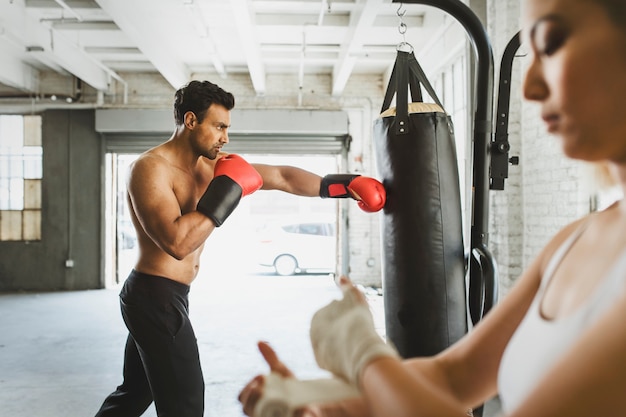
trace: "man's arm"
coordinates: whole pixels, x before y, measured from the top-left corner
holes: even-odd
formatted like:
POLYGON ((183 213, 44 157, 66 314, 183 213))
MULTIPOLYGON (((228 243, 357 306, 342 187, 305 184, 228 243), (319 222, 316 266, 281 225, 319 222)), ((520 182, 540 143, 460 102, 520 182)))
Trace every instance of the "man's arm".
POLYGON ((386 192, 383 185, 376 179, 356 174, 332 174, 322 177, 302 169, 290 166, 275 166, 260 164, 253 164, 254 168, 262 175, 264 183, 263 190, 281 190, 295 195, 328 198, 351 198, 357 201, 360 208, 367 212, 375 212, 381 210, 386 202, 386 192))
POLYGON ((261 164, 251 164, 259 173, 263 179, 263 185, 261 189, 266 190, 278 190, 301 196, 308 196, 312 197, 319 196, 320 192, 320 186, 322 178, 318 175, 300 168, 289 166, 277 166, 261 164))

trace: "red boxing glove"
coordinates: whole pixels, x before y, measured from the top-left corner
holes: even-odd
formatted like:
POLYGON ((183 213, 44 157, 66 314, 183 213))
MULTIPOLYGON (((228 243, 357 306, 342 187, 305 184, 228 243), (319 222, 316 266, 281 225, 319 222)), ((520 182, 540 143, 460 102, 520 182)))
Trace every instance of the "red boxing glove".
POLYGON ((345 198, 349 197, 358 201, 358 206, 363 210, 367 212, 376 212, 382 209, 386 202, 386 192, 382 183, 373 178, 358 175, 348 174, 331 174, 324 177, 321 182, 320 193, 320 198, 345 198))
POLYGON ((215 163, 214 176, 207 189, 197 204, 197 210, 213 220, 216 227, 221 226, 226 219, 234 210, 242 197, 250 194, 259 189, 263 184, 263 180, 259 173, 252 166, 239 156, 234 154, 230 154, 221 158, 215 163))
POLYGON ((361 176, 354 179, 347 187, 351 194, 352 198, 358 201, 358 205, 364 212, 376 212, 380 210, 385 206, 386 200, 386 192, 382 183, 373 178, 361 176))
POLYGON ((221 158, 216 162, 214 172, 214 180, 218 177, 223 175, 229 177, 241 187, 242 191, 242 197, 250 194, 260 189, 263 184, 263 180, 259 173, 246 161, 240 156, 236 154, 230 154, 221 158))

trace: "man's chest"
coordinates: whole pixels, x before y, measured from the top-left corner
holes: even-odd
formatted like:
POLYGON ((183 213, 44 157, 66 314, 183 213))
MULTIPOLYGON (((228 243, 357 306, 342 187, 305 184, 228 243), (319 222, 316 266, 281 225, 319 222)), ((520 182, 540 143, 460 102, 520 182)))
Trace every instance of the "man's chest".
POLYGON ((212 174, 204 173, 193 176, 183 176, 173 179, 173 189, 180 206, 183 214, 195 210, 198 202, 206 190, 212 178, 212 174))

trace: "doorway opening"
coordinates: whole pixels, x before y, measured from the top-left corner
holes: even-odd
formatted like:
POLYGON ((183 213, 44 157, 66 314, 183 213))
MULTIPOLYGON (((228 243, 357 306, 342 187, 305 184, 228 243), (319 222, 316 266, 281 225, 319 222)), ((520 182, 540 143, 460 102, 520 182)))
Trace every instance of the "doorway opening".
MULTIPOLYGON (((215 230, 205 243, 197 282, 201 284, 204 275, 229 273, 271 275, 290 275, 316 273, 335 274, 341 261, 341 251, 337 250, 341 241, 341 228, 339 224, 339 200, 301 197, 278 191, 261 190, 244 198, 225 224, 215 230)), ((135 263, 138 253, 136 234, 131 222, 126 197, 126 177, 130 164, 138 157, 139 153, 107 153, 105 160, 105 182, 106 186, 105 201, 105 245, 106 249, 105 272, 105 288, 115 287, 123 282, 135 263)), ((279 155, 241 154, 248 162, 275 165, 292 165, 315 173, 321 176, 339 171, 341 164, 340 155, 279 155)))

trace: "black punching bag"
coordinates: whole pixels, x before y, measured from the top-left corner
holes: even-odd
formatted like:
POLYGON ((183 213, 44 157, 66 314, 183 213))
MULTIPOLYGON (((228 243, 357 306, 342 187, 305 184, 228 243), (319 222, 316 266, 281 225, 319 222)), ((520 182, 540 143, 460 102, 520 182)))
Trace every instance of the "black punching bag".
POLYGON ((387 191, 387 202, 382 215, 383 267, 383 282, 385 317, 387 339, 393 343, 403 357, 429 356, 440 352, 463 336, 468 331, 465 276, 466 266, 462 233, 461 204, 457 159, 451 120, 445 112, 413 54, 399 50, 379 119, 374 122, 374 137, 378 170, 387 191), (422 103, 421 85, 436 103, 422 103), (388 108, 395 93, 396 108, 388 108), (408 105, 408 89, 414 102, 408 105))

